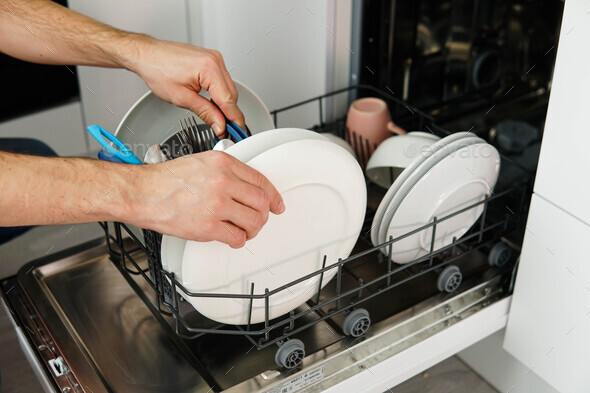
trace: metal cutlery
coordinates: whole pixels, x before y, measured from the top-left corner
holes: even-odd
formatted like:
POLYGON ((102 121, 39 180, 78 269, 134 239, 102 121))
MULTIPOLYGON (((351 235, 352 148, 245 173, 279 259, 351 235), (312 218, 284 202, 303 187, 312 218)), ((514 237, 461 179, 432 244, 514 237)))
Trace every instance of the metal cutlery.
MULTIPOLYGON (((220 140, 208 124, 198 124, 194 116, 179 120, 180 131, 161 144, 151 146, 147 151, 143 162, 120 140, 107 130, 97 125, 87 126, 87 130, 105 149, 98 152, 98 158, 102 160, 137 165, 144 163, 153 164, 177 158, 185 155, 212 150, 220 140)), ((248 137, 248 134, 232 121, 226 119, 226 128, 230 137, 234 142, 238 142, 248 137)))

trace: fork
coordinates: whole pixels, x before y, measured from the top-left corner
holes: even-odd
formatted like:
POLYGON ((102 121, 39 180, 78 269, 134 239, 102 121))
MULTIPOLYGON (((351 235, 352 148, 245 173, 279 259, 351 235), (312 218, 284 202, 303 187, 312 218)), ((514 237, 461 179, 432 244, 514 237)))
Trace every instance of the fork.
MULTIPOLYGON (((182 155, 212 150, 219 139, 213 130, 207 124, 197 124, 194 116, 183 120, 179 120, 181 130, 177 134, 180 140, 183 145, 179 152, 182 155)), ((172 157, 171 153, 166 146, 166 154, 172 157)))

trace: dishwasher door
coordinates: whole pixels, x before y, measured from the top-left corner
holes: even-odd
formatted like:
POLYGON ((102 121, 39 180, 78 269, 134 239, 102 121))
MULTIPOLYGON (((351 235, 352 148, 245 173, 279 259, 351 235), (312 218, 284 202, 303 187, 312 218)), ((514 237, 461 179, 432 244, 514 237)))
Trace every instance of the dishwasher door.
POLYGON ((208 392, 217 391, 240 392, 282 392, 334 390, 379 392, 389 388, 505 326, 509 302, 507 288, 512 272, 481 267, 486 255, 471 252, 463 265, 466 278, 458 293, 442 294, 433 290, 437 275, 423 277, 422 281, 400 286, 366 304, 374 322, 366 335, 355 339, 343 334, 335 317, 320 322, 318 315, 310 314, 309 319, 317 318, 318 322, 295 336, 305 343, 307 354, 300 369, 290 370, 279 369, 274 360, 276 345, 257 350, 244 337, 207 334, 192 340, 181 339, 173 331, 174 320, 156 310, 153 293, 142 277, 134 279, 120 273, 120 266, 112 261, 104 242, 96 242, 27 264, 16 276, 2 281, 3 298, 17 324, 26 335, 31 349, 59 392, 208 392))
POLYGON ((2 287, 9 310, 28 337, 48 375, 61 392, 209 392, 211 388, 198 371, 199 365, 191 362, 192 356, 183 352, 184 346, 177 344, 175 335, 149 309, 144 301, 129 285, 109 258, 103 241, 100 245, 90 248, 86 245, 24 266, 16 277, 2 281, 2 287))

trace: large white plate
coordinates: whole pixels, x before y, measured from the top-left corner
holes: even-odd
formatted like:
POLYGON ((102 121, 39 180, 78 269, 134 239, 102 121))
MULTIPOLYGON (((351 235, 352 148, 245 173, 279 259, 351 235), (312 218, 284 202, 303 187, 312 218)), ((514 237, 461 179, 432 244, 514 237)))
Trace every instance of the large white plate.
MULTIPOLYGON (((116 130, 115 135, 130 148, 142 160, 150 146, 162 143, 180 130, 179 120, 194 116, 200 124, 204 122, 187 109, 177 107, 158 98, 150 91, 141 97, 129 110, 121 121, 116 130)), ((248 126, 252 134, 276 128, 273 120, 268 109, 259 97, 246 86, 238 81, 234 81, 238 94, 238 100, 237 104, 244 114, 248 126)), ((201 95, 205 94, 204 90, 201 95)))
POLYGON ((371 241, 376 246, 383 244, 386 240, 387 223, 391 220, 392 212, 388 212, 388 207, 391 200, 400 187, 413 172, 418 167, 428 158, 430 157, 439 149, 454 141, 467 137, 472 137, 476 135, 469 132, 457 132, 442 139, 431 146, 425 151, 414 159, 410 165, 402 171, 400 175, 395 180, 386 193, 376 211, 371 229, 371 241))
MULTIPOLYGON (((217 241, 205 243, 191 241, 186 244, 182 265, 182 278, 185 286, 193 291, 203 293, 249 294, 253 283, 255 283, 254 294, 264 294, 266 288, 272 290, 321 268, 324 255, 327 255, 327 266, 349 255, 356 242, 363 223, 366 206, 366 189, 362 171, 356 160, 343 149, 329 141, 319 140, 299 140, 278 146, 252 159, 248 164, 262 173, 274 184, 284 199, 286 210, 281 216, 270 215, 267 223, 256 237, 237 250, 217 241)), ((209 318, 224 323, 245 325, 248 321, 249 300, 243 299, 192 297, 184 296, 199 312, 209 318)), ((317 275, 270 297, 269 308, 270 318, 275 318, 288 312, 306 301, 317 292, 320 276, 317 275)), ((265 320, 264 300, 254 300, 252 310, 252 324, 265 320)), ((322 284, 326 284, 337 271, 335 268, 325 272, 322 284)))
MULTIPOLYGON (((434 217, 441 218, 483 200, 486 196, 491 195, 498 176, 500 165, 500 156, 495 148, 478 138, 463 138, 439 150, 422 164, 407 180, 392 199, 389 208, 394 214, 388 225, 386 239, 396 238, 433 221, 434 217)), ((454 237, 459 238, 469 229, 478 218, 483 210, 483 205, 479 205, 437 225, 433 250, 437 250, 451 243, 454 237)), ((433 229, 427 229, 393 243, 392 252, 392 260, 397 263, 407 263, 427 254, 430 250, 433 229)))
POLYGON ((295 128, 282 128, 261 132, 243 140, 226 149, 225 152, 233 156, 243 162, 247 162, 262 153, 282 144, 298 140, 310 139, 326 141, 328 139, 316 132, 308 130, 295 128))
MULTIPOLYGON (((279 129, 271 130, 259 133, 237 143, 226 150, 226 153, 230 154, 242 162, 247 162, 263 152, 282 144, 297 140, 309 139, 326 140, 324 137, 316 132, 302 129, 290 128, 279 129)), ((161 259, 163 268, 169 272, 174 272, 177 278, 181 278, 181 267, 183 254, 186 241, 187 240, 167 235, 163 235, 161 245, 161 259)))

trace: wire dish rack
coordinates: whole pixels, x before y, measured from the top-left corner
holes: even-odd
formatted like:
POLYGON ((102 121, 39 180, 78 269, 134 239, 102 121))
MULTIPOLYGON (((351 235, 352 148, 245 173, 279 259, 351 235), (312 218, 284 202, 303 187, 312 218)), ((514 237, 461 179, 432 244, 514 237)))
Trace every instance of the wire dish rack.
MULTIPOLYGON (((249 294, 216 294, 191 292, 171 273, 162 268, 160 256, 161 234, 150 230, 143 230, 143 242, 130 227, 122 223, 101 223, 106 235, 111 257, 136 291, 143 292, 132 276, 141 276, 154 291, 156 307, 150 307, 154 312, 173 317, 175 333, 186 339, 193 339, 205 334, 243 335, 258 350, 278 343, 275 359, 279 366, 289 369, 299 367, 305 355, 304 343, 292 336, 314 325, 338 314, 343 314, 342 332, 348 336, 359 337, 366 333, 371 323, 371 316, 361 305, 376 296, 387 296, 387 291, 427 274, 438 274, 438 290, 445 292, 455 291, 461 283, 461 271, 453 263, 467 254, 482 249, 490 252, 490 265, 501 266, 509 262, 509 247, 498 241, 504 235, 522 226, 531 186, 532 175, 512 160, 502 156, 502 166, 512 166, 523 173, 522 180, 496 191, 482 200, 396 238, 391 238, 374 248, 369 235, 376 209, 368 206, 362 231, 355 248, 348 258, 335 261, 323 259, 322 268, 272 290, 265 288, 263 293, 252 283, 249 294), (264 302, 265 319, 262 323, 239 325, 223 325, 201 316, 180 294, 186 297, 200 297, 224 299, 241 299, 249 304, 250 319, 254 302, 264 302), (302 306, 276 319, 269 319, 270 300, 298 284, 319 277, 317 293, 302 306), (441 248, 435 249, 434 242, 437 225, 469 210, 480 207, 484 209, 478 220, 464 236, 441 248), (429 253, 401 266, 391 261, 390 255, 397 242, 423 231, 433 234, 429 253), (366 280, 350 272, 360 263, 376 265, 377 276, 366 280), (322 286, 326 273, 333 269, 337 270, 329 290, 322 286)), ((337 96, 356 98, 366 96, 379 97, 386 101, 396 124, 408 130, 425 130, 442 137, 451 133, 433 123, 431 117, 392 95, 370 86, 354 86, 310 99, 272 112, 277 125, 282 114, 306 105, 318 105, 319 120, 313 130, 332 133, 347 140, 353 146, 362 165, 366 163, 370 146, 353 131, 346 129, 344 118, 329 122, 323 122, 327 101, 337 96)), ((388 191, 368 182, 369 199, 378 200, 388 191)))

